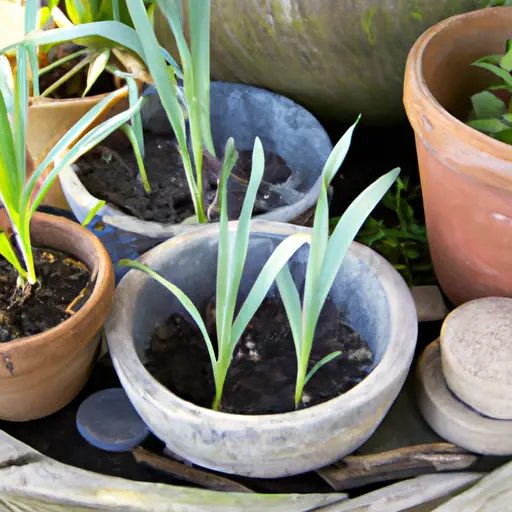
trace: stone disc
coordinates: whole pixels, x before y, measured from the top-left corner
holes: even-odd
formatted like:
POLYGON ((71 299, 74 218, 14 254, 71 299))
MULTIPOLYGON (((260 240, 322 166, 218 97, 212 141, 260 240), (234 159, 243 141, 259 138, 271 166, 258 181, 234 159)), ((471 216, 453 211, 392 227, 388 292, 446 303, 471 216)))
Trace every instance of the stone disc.
POLYGON ((122 388, 111 388, 97 392, 86 399, 80 406, 77 413, 76 422, 78 430, 84 439, 94 446, 103 450, 116 452, 129 451, 139 445, 147 436, 149 432, 147 427, 131 404, 126 394, 122 388))
POLYGON ((448 441, 473 452, 488 455, 512 455, 512 421, 493 419, 485 416, 472 409, 457 398, 448 388, 442 372, 440 343, 438 339, 425 349, 418 363, 416 378, 418 406, 424 418, 435 432, 448 441))

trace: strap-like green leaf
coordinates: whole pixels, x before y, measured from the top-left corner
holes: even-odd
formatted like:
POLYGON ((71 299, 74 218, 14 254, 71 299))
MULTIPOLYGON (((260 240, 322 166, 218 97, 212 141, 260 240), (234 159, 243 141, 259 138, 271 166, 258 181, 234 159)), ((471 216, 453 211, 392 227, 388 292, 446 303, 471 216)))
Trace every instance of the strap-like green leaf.
POLYGON ((234 141, 231 137, 227 142, 225 149, 224 158, 219 181, 220 213, 220 223, 217 264, 216 311, 216 325, 218 342, 220 346, 224 341, 226 332, 230 333, 231 326, 233 319, 228 317, 228 311, 227 302, 229 299, 229 290, 231 285, 232 257, 233 253, 232 248, 232 237, 229 231, 227 208, 227 184, 229 176, 235 164, 238 157, 235 147, 234 141))
POLYGON ((21 264, 13 248, 8 235, 4 232, 0 232, 0 254, 15 268, 22 278, 26 279, 27 275, 26 271, 21 264))
POLYGON ((82 226, 86 227, 94 218, 101 209, 105 206, 106 202, 105 200, 98 200, 95 206, 89 210, 88 214, 84 220, 81 224, 82 226))
POLYGON ((131 50, 145 60, 145 54, 138 35, 135 30, 121 23, 114 21, 100 21, 102 22, 87 23, 71 27, 39 31, 35 31, 25 36, 24 40, 9 45, 0 49, 0 53, 6 53, 16 48, 25 42, 40 45, 57 44, 92 37, 100 37, 112 42, 116 45, 131 50))
POLYGON ((200 313, 192 302, 182 290, 170 282, 148 267, 138 262, 125 259, 121 259, 118 263, 120 267, 128 267, 142 271, 158 282, 170 291, 180 302, 196 323, 202 334, 206 343, 211 363, 215 373, 217 362, 214 348, 203 320, 200 313))
POLYGON ((137 105, 112 117, 93 129, 86 135, 78 141, 75 144, 62 158, 56 158, 55 166, 46 178, 41 188, 35 196, 31 207, 28 214, 29 218, 33 215, 58 174, 64 167, 70 165, 90 150, 123 125, 128 122, 132 115, 139 111, 145 101, 142 97, 137 105))
POLYGON ((200 127, 204 143, 208 151, 213 155, 216 155, 211 132, 210 109, 210 1, 204 1, 188 0, 188 17, 190 29, 190 39, 192 59, 192 64, 194 68, 195 92, 198 104, 198 112, 200 120, 200 127))
POLYGON ((314 374, 322 367, 343 353, 340 351, 336 351, 324 357, 313 366, 307 375, 304 381, 304 386, 305 386, 314 374))
POLYGON ((85 97, 92 87, 96 82, 99 77, 104 71, 109 60, 110 56, 110 50, 108 47, 104 50, 92 60, 88 70, 86 87, 81 97, 85 97))
MULTIPOLYGON (((256 137, 252 155, 252 165, 250 178, 239 219, 230 261, 230 281, 228 290, 227 309, 227 319, 231 324, 233 320, 238 293, 247 255, 250 233, 250 226, 253 209, 259 187, 263 176, 265 164, 263 147, 259 138, 256 137)), ((227 213, 226 202, 221 209, 227 219, 227 213)), ((238 340, 231 339, 230 343, 233 347, 238 340)))
POLYGON ((231 336, 231 344, 234 347, 266 296, 277 275, 298 249, 306 243, 310 243, 311 237, 306 234, 299 233, 290 236, 281 242, 271 255, 262 269, 241 308, 233 325, 231 336))
POLYGON ((327 251, 320 277, 320 288, 318 296, 317 310, 319 314, 326 299, 347 252, 351 244, 365 220, 397 178, 401 170, 397 168, 384 175, 362 192, 351 204, 341 218, 329 240, 327 251))
POLYGON ((291 330, 296 352, 297 360, 299 363, 302 344, 302 311, 299 293, 290 271, 288 264, 285 264, 280 272, 277 274, 276 281, 281 298, 286 311, 291 330))
POLYGON ((74 144, 77 139, 86 132, 90 127, 105 110, 110 105, 118 99, 123 93, 120 89, 109 94, 88 111, 83 117, 72 126, 47 154, 38 166, 28 181, 24 191, 21 210, 27 210, 27 206, 33 193, 35 187, 41 176, 53 161, 62 155, 68 148, 74 144))

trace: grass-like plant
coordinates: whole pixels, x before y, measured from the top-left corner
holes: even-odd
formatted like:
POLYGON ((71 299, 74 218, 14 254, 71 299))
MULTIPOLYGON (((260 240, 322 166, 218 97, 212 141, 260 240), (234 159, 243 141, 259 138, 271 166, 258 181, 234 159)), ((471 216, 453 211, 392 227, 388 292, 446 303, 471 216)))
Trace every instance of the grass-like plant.
MULTIPOLYGON (((117 21, 96 21, 70 26, 62 23, 62 28, 29 32, 22 41, 30 49, 72 41, 80 42, 94 40, 102 41, 105 49, 110 46, 123 50, 123 55, 132 57, 130 66, 125 65, 133 78, 140 79, 155 85, 179 146, 195 212, 197 222, 208 222, 203 201, 203 148, 215 157, 210 125, 210 58, 209 54, 210 10, 210 0, 186 0, 190 46, 187 41, 182 9, 182 0, 156 0, 152 3, 158 6, 170 25, 177 43, 183 70, 159 44, 155 35, 151 18, 148 14, 148 8, 144 0, 129 0, 125 5, 132 19, 130 26, 117 21), (183 80, 182 89, 178 87, 178 78, 183 80)), ((134 128, 135 134, 127 133, 134 148, 145 190, 149 192, 149 185, 141 164, 143 159, 143 144, 140 133, 134 128)), ((11 51, 16 45, 10 45, 0 51, 11 51)), ((112 67, 108 63, 106 70, 112 72, 112 67)), ((31 54, 37 62, 35 50, 31 54)), ((117 76, 123 71, 117 69, 117 76)), ((34 83, 39 83, 35 76, 34 83)))
MULTIPOLYGON (((48 62, 39 70, 39 77, 71 62, 77 61, 75 65, 49 86, 41 93, 42 97, 48 96, 79 73, 87 69, 87 77, 82 96, 86 96, 103 72, 109 72, 116 67, 114 63, 119 62, 126 71, 148 80, 145 67, 140 59, 127 52, 123 45, 113 44, 110 40, 100 36, 92 36, 84 38, 67 40, 79 43, 79 50, 67 54, 52 62, 48 62)), ((43 25, 51 18, 57 27, 69 29, 89 23, 109 21, 117 21, 129 27, 133 27, 126 5, 126 0, 64 0, 64 10, 59 7, 59 0, 50 0, 46 6, 41 8, 39 15, 39 25, 43 25)), ((40 47, 39 58, 48 61, 48 52, 55 45, 49 44, 40 47)), ((155 3, 151 0, 146 7, 146 16, 152 21, 155 3)), ((39 84, 35 83, 34 88, 38 90, 39 84)))
POLYGON ((235 319, 235 306, 248 248, 251 215, 257 191, 263 175, 264 157, 260 141, 256 140, 253 154, 251 175, 247 193, 235 234, 229 229, 226 205, 227 201, 227 179, 236 159, 232 139, 227 144, 220 182, 220 225, 217 268, 216 299, 216 325, 218 350, 214 347, 200 313, 183 291, 143 264, 129 260, 121 260, 119 265, 144 271, 175 295, 197 324, 205 340, 212 365, 216 390, 213 409, 218 410, 228 369, 232 359, 234 350, 245 329, 266 296, 271 285, 276 280, 289 319, 297 355, 298 369, 295 402, 299 404, 305 384, 317 370, 340 353, 329 354, 315 365, 308 374, 307 370, 316 326, 322 308, 346 253, 356 234, 368 215, 392 184, 398 175, 399 169, 391 171, 365 190, 352 204, 340 221, 329 240, 329 227, 327 189, 347 153, 355 125, 354 124, 334 148, 324 167, 322 190, 316 210, 312 236, 304 234, 293 234, 280 243, 265 264, 235 319), (304 243, 310 243, 303 305, 291 275, 287 262, 304 243))
POLYGON ((319 361, 307 372, 313 343, 315 330, 324 304, 347 252, 359 230, 368 216, 397 178, 400 170, 396 169, 381 177, 358 196, 347 209, 329 238, 328 195, 328 187, 346 156, 357 121, 337 144, 326 162, 323 171, 322 187, 316 209, 307 265, 304 291, 302 302, 288 265, 285 265, 277 277, 277 285, 286 310, 291 329, 296 351, 298 369, 296 382, 295 399, 296 407, 300 403, 303 393, 304 387, 312 376, 324 365, 339 355, 338 351, 327 355, 319 361))
POLYGON ((506 53, 501 55, 490 55, 475 61, 473 65, 490 71, 499 79, 499 83, 492 85, 485 90, 471 96, 472 108, 467 125, 500 141, 512 145, 512 40, 507 40, 506 45, 506 53))
POLYGON ((231 138, 227 143, 219 185, 220 195, 220 219, 217 267, 216 302, 216 319, 217 351, 213 343, 201 315, 197 308, 182 290, 146 266, 136 261, 122 260, 118 264, 123 267, 130 267, 145 272, 164 286, 175 295, 199 327, 206 343, 213 371, 215 386, 215 396, 212 409, 218 410, 221 402, 225 380, 235 347, 243 332, 264 299, 277 274, 297 249, 309 240, 309 235, 299 234, 289 237, 279 244, 265 264, 235 319, 235 307, 249 244, 250 222, 257 191, 263 175, 264 167, 264 154, 260 140, 256 139, 253 152, 251 177, 236 230, 230 229, 227 213, 227 180, 237 158, 234 142, 231 138))
POLYGON ((210 112, 210 0, 155 0, 170 26, 176 41, 182 66, 183 88, 183 101, 181 101, 175 74, 169 71, 167 63, 150 21, 145 12, 144 0, 130 0, 127 5, 144 51, 145 61, 173 130, 179 146, 196 216, 198 222, 208 222, 203 202, 203 156, 204 146, 211 155, 216 156, 211 133, 210 112), (186 5, 190 46, 185 35, 185 22, 183 16, 183 5, 186 5), (191 153, 188 144, 187 121, 189 126, 191 153))
POLYGON ((4 232, 0 233, 0 253, 17 269, 19 276, 18 283, 20 287, 31 286, 37 283, 30 233, 30 220, 61 170, 72 163, 89 150, 127 122, 142 107, 143 99, 129 109, 100 124, 98 118, 109 104, 115 103, 120 92, 113 92, 94 107, 71 128, 56 144, 36 168, 31 168, 31 159, 27 157, 26 139, 29 99, 28 58, 30 43, 18 45, 16 52, 16 71, 14 77, 9 61, 4 55, 0 56, 0 199, 9 217, 14 245, 10 233, 4 232))

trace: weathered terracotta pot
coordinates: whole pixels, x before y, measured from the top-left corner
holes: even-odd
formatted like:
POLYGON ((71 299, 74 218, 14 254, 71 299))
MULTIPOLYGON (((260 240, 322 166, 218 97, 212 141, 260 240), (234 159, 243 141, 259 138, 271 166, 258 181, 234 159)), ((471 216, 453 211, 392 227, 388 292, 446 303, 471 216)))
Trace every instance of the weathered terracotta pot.
POLYGON ((486 87, 493 78, 490 72, 471 66, 472 62, 481 57, 504 52, 506 40, 512 37, 512 8, 501 7, 482 10, 448 19, 430 29, 416 43, 409 54, 405 78, 404 101, 409 119, 415 131, 429 243, 435 270, 442 288, 453 303, 458 304, 474 299, 489 296, 512 296, 512 147, 489 137, 466 126, 463 121, 470 110, 470 96, 486 87))
POLYGON ((44 417, 57 411, 69 403, 85 385, 93 366, 99 342, 99 332, 110 308, 114 291, 114 276, 111 262, 101 242, 87 230, 76 223, 59 217, 37 213, 32 220, 31 229, 33 245, 40 245, 65 252, 82 262, 91 270, 94 286, 91 296, 80 310, 59 325, 40 334, 0 344, 0 419, 12 421, 24 421, 44 417))
MULTIPOLYGON (((73 125, 78 121, 92 108, 107 96, 106 94, 82 98, 59 99, 45 98, 31 98, 30 102, 27 133, 27 145, 36 166, 43 160, 48 152, 73 125)), ((59 180, 56 179, 42 204, 71 210, 62 191, 59 180)), ((100 122, 128 107, 127 98, 128 92, 127 85, 120 89, 121 93, 98 120, 100 122)))
MULTIPOLYGON (((352 123, 359 113, 363 113, 364 122, 388 123, 393 120, 401 121, 404 117, 402 101, 402 78, 407 54, 417 37, 430 26, 449 16, 469 11, 483 5, 482 0, 223 0, 211 0, 211 63, 212 75, 216 80, 253 85, 276 92, 292 99, 321 119, 340 120, 352 123)), ((168 26, 156 18, 156 29, 162 41, 172 52, 175 48, 168 26)))

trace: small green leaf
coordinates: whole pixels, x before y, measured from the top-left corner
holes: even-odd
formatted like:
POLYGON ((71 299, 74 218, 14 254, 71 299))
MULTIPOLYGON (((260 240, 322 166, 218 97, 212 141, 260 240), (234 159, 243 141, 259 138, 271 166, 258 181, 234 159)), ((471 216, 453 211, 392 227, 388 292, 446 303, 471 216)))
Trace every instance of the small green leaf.
POLYGON ((311 378, 318 370, 331 361, 343 353, 340 351, 336 351, 326 356, 316 363, 311 369, 307 375, 304 382, 305 386, 311 378))
POLYGON ((86 87, 82 95, 82 98, 86 96, 101 74, 103 73, 108 62, 110 57, 110 50, 111 49, 107 48, 93 59, 89 67, 87 75, 87 80, 86 87))
POLYGON ((496 117, 498 118, 505 114, 507 110, 506 104, 492 93, 488 91, 482 91, 472 96, 471 100, 475 114, 477 119, 484 119, 496 117))
POLYGON ((503 122, 498 119, 481 119, 479 120, 474 120, 467 123, 467 125, 481 132, 488 134, 495 134, 510 129, 510 126, 503 122))
POLYGON ((4 232, 0 232, 0 253, 17 271, 23 279, 27 279, 27 274, 25 270, 22 266, 13 248, 8 235, 4 232))
POLYGON ((495 138, 500 141, 510 145, 512 145, 512 129, 511 129, 503 131, 497 134, 495 134, 495 138))
MULTIPOLYGON (((500 62, 500 64, 501 68, 511 73, 512 69, 512 51, 508 48, 506 53, 502 58, 500 62)), ((507 41, 507 48, 509 45, 510 41, 507 41)))
POLYGON ((473 65, 487 70, 493 73, 500 78, 506 83, 512 87, 512 77, 509 72, 506 71, 495 65, 484 62, 480 62, 476 61, 473 65))
POLYGON ((94 207, 89 210, 89 212, 84 220, 81 225, 85 227, 91 222, 99 211, 99 210, 105 206, 106 202, 105 200, 99 200, 94 207))

